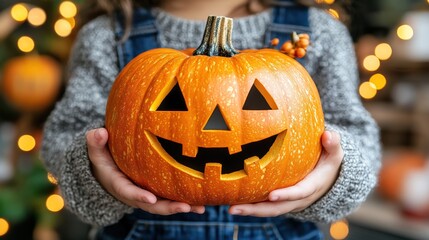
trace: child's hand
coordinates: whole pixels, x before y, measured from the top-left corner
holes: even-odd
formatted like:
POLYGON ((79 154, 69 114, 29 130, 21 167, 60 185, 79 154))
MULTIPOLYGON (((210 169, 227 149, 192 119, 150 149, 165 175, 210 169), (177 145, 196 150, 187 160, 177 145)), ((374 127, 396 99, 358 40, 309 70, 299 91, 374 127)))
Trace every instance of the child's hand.
POLYGON ((92 166, 92 170, 95 177, 106 190, 117 199, 128 205, 136 208, 140 208, 146 211, 154 214, 167 215, 183 212, 190 212, 203 213, 205 210, 203 206, 190 206, 189 204, 167 200, 159 199, 152 193, 137 186, 128 179, 119 169, 115 163, 107 147, 108 134, 107 130, 103 128, 91 130, 86 133, 88 153, 92 166))
POLYGON ((340 137, 338 133, 334 132, 325 131, 321 138, 323 149, 322 154, 316 167, 304 179, 293 186, 272 191, 269 195, 269 201, 252 204, 244 204, 231 206, 229 210, 231 214, 244 215, 249 215, 263 217, 269 217, 281 215, 290 212, 295 212, 303 210, 320 198, 332 187, 337 178, 339 170, 344 154, 340 144, 340 137))

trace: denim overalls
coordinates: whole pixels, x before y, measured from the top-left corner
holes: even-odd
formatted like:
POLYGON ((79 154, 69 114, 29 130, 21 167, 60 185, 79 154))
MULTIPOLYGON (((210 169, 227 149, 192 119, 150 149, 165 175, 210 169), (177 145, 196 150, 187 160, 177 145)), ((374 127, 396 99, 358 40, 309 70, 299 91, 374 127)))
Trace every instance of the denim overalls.
MULTIPOLYGON (((129 240, 140 239, 183 239, 187 240, 224 239, 249 239, 253 240, 272 239, 323 239, 322 235, 314 223, 300 221, 284 217, 266 218, 235 216, 228 214, 228 206, 206 206, 206 212, 202 215, 193 213, 179 214, 167 216, 153 215, 137 209, 131 214, 127 215, 116 224, 106 227, 99 232, 97 237, 104 240, 123 239, 129 240)), ((159 47, 157 40, 157 30, 154 23, 155 19, 148 10, 140 8, 135 10, 133 21, 133 28, 129 39, 117 47, 120 68, 124 67, 130 60, 143 51, 159 47)), ((283 42, 289 39, 292 31, 309 33, 308 8, 294 5, 291 0, 278 1, 279 5, 273 8, 273 19, 265 38, 267 47, 272 38, 277 37, 283 42)), ((118 23, 116 34, 119 39, 123 35, 123 30, 118 23)))

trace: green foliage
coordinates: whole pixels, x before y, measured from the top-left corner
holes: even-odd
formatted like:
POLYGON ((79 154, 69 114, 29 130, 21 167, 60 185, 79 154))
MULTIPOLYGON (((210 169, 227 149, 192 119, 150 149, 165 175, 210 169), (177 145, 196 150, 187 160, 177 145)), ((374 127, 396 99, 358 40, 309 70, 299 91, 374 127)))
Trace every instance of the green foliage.
POLYGON ((7 183, 0 186, 0 217, 5 218, 13 224, 23 221, 30 214, 35 214, 40 222, 46 225, 53 226, 55 222, 56 217, 55 213, 50 213, 45 206, 46 197, 54 191, 55 186, 47 180, 47 173, 39 159, 35 158, 36 159, 25 159, 31 161, 31 163, 24 167, 18 168, 17 171, 12 180, 7 183))

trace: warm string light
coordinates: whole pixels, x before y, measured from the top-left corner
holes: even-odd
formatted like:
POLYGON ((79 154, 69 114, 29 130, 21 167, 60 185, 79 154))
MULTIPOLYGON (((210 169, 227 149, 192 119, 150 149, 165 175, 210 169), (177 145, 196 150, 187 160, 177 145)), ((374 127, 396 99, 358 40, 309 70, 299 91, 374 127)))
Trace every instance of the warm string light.
POLYGON ((337 19, 341 18, 340 17, 339 13, 335 9, 329 8, 327 11, 330 15, 337 19))
POLYGON ((55 185, 57 185, 57 183, 58 183, 56 178, 50 173, 48 171, 47 176, 47 178, 49 182, 55 185))
POLYGON ((376 90, 380 90, 384 88, 387 82, 385 76, 379 73, 372 75, 369 80, 369 82, 374 84, 376 88, 376 90))
POLYGON ((72 30, 72 26, 71 26, 70 22, 65 19, 61 19, 57 20, 54 26, 55 31, 57 34, 58 35, 62 37, 66 37, 70 35, 72 30))
POLYGON ((28 14, 28 21, 31 25, 36 26, 40 26, 44 24, 47 18, 45 11, 43 9, 36 7, 30 10, 28 14))
POLYGON ((377 45, 375 49, 375 56, 380 60, 386 60, 390 58, 392 54, 392 49, 390 45, 386 43, 381 43, 377 45))
POLYGON ((65 18, 72 18, 76 16, 77 12, 77 7, 73 2, 69 1, 65 1, 60 4, 59 9, 60 14, 65 18))
POLYGON ((377 71, 380 66, 380 60, 374 55, 370 55, 366 57, 365 57, 363 61, 363 65, 366 70, 371 71, 377 71))
POLYGON ((28 10, 26 6, 23 4, 19 3, 17 4, 16 4, 12 7, 10 12, 11 14, 11 16, 15 21, 22 22, 26 20, 28 15, 28 10))
MULTIPOLYGON (((47 18, 46 12, 42 8, 34 7, 20 3, 13 5, 10 11, 11 16, 15 21, 19 22, 23 22, 27 20, 30 24, 37 27, 42 25, 46 22, 47 18)), ((76 4, 71 1, 63 1, 59 6, 58 10, 60 15, 64 17, 57 20, 54 25, 54 30, 57 35, 61 37, 66 37, 70 35, 76 23, 74 18, 77 14, 77 8, 76 4)), ((35 44, 33 39, 27 36, 22 36, 17 42, 19 50, 27 53, 33 51, 35 44)))
POLYGON ((34 41, 31 37, 25 36, 23 36, 19 38, 17 42, 17 45, 19 49, 20 50, 27 53, 32 51, 34 49, 35 45, 34 41))
MULTIPOLYGON (((392 55, 393 50, 391 46, 387 43, 380 43, 375 47, 374 51, 374 55, 370 55, 364 58, 363 62, 363 66, 367 71, 372 72, 377 71, 381 65, 381 61, 388 60, 392 55)), ((362 98, 367 99, 371 99, 375 97, 378 91, 384 88, 387 82, 386 77, 380 73, 376 73, 371 76, 369 80, 362 83, 359 88, 359 93, 362 98)))
POLYGON ((30 151, 34 149, 36 145, 36 141, 34 137, 30 135, 21 135, 23 136, 19 137, 17 144, 18 144, 19 149, 26 152, 30 151))
POLYGON ((359 92, 362 98, 366 99, 370 99, 374 98, 377 92, 376 85, 370 82, 366 81, 362 83, 359 88, 359 92))
POLYGON ((331 224, 330 229, 330 234, 333 239, 337 240, 342 239, 346 239, 349 233, 349 228, 347 220, 343 219, 344 220, 337 221, 331 224))
POLYGON ((9 230, 9 224, 5 219, 1 218, 0 219, 0 237, 5 235, 9 230))
POLYGON ((72 31, 75 26, 75 21, 74 17, 76 16, 77 12, 77 7, 73 2, 69 1, 64 1, 60 4, 59 8, 59 12, 60 14, 63 18, 57 20, 54 26, 54 29, 57 35, 61 37, 66 37, 70 35, 72 31))
POLYGON ((414 34, 413 29, 410 25, 404 24, 397 28, 397 35, 400 39, 405 40, 410 40, 413 36, 414 34))
POLYGON ((49 211, 53 212, 57 212, 61 211, 64 207, 64 201, 62 197, 59 195, 57 194, 53 194, 49 196, 46 201, 46 207, 49 211))

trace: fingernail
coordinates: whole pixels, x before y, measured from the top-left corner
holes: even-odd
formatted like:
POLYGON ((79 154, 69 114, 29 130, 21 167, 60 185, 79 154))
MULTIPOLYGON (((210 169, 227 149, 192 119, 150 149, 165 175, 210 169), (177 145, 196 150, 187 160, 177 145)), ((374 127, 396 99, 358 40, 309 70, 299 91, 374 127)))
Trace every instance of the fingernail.
POLYGON ((329 140, 330 141, 332 137, 332 135, 330 131, 328 131, 326 132, 327 136, 327 140, 329 140))
POLYGON ((101 136, 99 130, 100 129, 96 129, 94 132, 94 136, 97 141, 100 141, 101 140, 101 136))
POLYGON ((237 209, 235 208, 231 210, 231 214, 233 214, 238 215, 243 213, 244 212, 240 209, 237 209))

